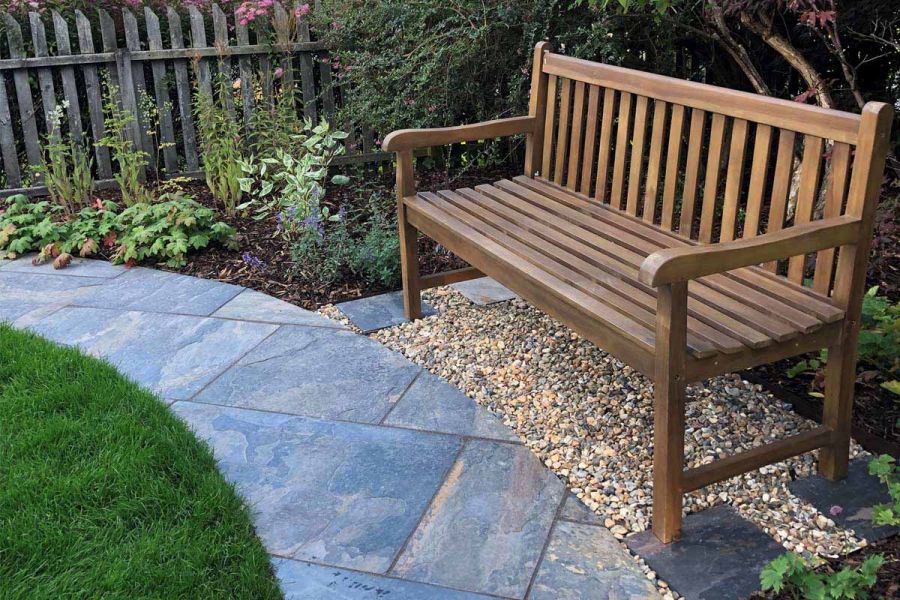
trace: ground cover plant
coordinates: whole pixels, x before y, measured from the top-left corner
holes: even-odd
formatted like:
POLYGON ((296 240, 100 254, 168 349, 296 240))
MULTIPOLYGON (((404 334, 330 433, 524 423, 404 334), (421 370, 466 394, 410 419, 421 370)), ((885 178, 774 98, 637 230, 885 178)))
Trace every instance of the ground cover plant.
POLYGON ((197 598, 202 597, 281 598, 267 555, 254 532, 247 508, 218 472, 212 453, 155 397, 119 375, 110 365, 69 348, 61 348, 32 334, 0 326, 0 480, 0 598, 118 597, 197 598))

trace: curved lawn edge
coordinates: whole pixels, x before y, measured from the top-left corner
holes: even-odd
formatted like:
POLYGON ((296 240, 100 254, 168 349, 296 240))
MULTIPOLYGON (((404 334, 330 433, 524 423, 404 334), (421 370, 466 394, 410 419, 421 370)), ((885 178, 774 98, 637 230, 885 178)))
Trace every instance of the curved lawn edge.
POLYGON ((110 365, 71 348, 60 347, 33 334, 0 325, 0 482, 0 580, 6 597, 138 597, 183 598, 213 597, 276 598, 282 597, 267 554, 254 531, 247 507, 218 471, 211 451, 157 397, 125 378, 110 365))

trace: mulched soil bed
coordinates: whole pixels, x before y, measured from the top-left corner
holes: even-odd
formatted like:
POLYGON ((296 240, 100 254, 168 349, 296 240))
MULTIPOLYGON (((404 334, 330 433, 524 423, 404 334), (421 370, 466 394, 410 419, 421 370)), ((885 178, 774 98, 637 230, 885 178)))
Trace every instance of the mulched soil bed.
MULTIPOLYGON (((827 563, 818 568, 817 572, 835 572, 845 567, 858 567, 868 556, 881 553, 886 559, 885 563, 879 571, 877 584, 869 592, 869 598, 895 598, 900 597, 900 535, 895 535, 883 540, 873 543, 845 556, 827 560, 827 563)), ((791 596, 785 593, 777 594, 766 594, 758 593, 751 597, 755 600, 791 600, 791 596)))
MULTIPOLYGON (((349 278, 327 287, 312 287, 296 281, 292 276, 292 263, 289 244, 275 234, 276 228, 274 218, 260 221, 241 216, 227 217, 221 217, 237 230, 239 248, 235 250, 214 246, 191 255, 191 260, 184 267, 170 270, 202 278, 219 280, 257 290, 308 309, 315 309, 324 304, 348 300, 388 291, 384 288, 356 278, 349 278), (264 269, 252 268, 242 259, 246 252, 258 258, 266 265, 264 269)), ((341 205, 350 210, 365 207, 372 196, 377 194, 384 198, 392 198, 394 193, 394 172, 378 173, 371 171, 355 178, 351 184, 341 187, 331 186, 323 203, 335 213, 341 205), (366 182, 364 188, 354 184, 363 178, 366 182)), ((418 189, 425 191, 470 186, 511 176, 509 169, 482 169, 449 178, 445 172, 435 170, 419 174, 418 189)), ((419 249, 422 274, 429 274, 464 267, 466 264, 430 240, 421 239, 419 249)), ((185 184, 185 191, 207 206, 216 207, 215 203, 204 183, 198 181, 185 184)))

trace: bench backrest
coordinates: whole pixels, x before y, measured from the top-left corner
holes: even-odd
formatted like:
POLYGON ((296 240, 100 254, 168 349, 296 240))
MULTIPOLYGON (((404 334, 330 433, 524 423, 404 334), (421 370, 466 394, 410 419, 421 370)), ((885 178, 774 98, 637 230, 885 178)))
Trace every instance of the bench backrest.
MULTIPOLYGON (((701 243, 712 243, 771 232, 819 218, 867 213, 869 233, 883 162, 890 117, 884 118, 885 105, 873 103, 862 116, 563 56, 549 52, 545 43, 536 47, 530 113, 545 125, 529 140, 525 173, 541 177, 701 243), (815 208, 820 195, 825 205, 820 215, 815 208), (870 170, 878 168, 874 192, 870 170)), ((815 256, 814 288, 825 295, 831 291, 837 262, 835 250, 815 256)), ((784 272, 794 281, 802 283, 806 257, 798 256, 781 265, 767 265, 770 270, 784 272)))

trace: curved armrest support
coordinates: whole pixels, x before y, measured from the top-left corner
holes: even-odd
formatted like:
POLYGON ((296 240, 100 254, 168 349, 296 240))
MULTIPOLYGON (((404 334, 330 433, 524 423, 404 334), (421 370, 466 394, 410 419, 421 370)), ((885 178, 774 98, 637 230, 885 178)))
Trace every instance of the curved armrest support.
POLYGON ((860 219, 852 217, 843 216, 815 221, 756 237, 715 244, 670 248, 657 251, 647 257, 641 265, 639 277, 642 282, 655 287, 776 260, 855 243, 860 237, 860 219))
POLYGON ((515 135, 534 132, 536 119, 531 116, 521 116, 473 124, 452 127, 425 129, 408 129, 395 131, 386 136, 382 144, 382 149, 389 152, 399 152, 422 148, 515 135))

